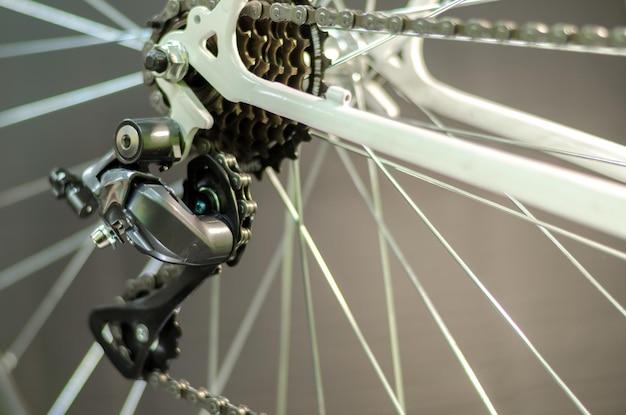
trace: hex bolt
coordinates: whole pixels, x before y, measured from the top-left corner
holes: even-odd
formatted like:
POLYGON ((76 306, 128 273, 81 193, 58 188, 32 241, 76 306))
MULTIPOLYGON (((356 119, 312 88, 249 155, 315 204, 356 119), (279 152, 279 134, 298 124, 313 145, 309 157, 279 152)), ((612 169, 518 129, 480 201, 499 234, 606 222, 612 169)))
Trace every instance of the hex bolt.
POLYGON ((147 52, 143 62, 146 69, 159 78, 163 78, 173 83, 180 82, 186 74, 189 68, 189 57, 184 45, 177 41, 172 40, 155 46, 147 52))
POLYGON ((165 72, 169 64, 168 56, 167 53, 162 50, 158 49, 151 49, 146 55, 144 62, 144 66, 147 70, 152 71, 157 73, 161 73, 165 72))
POLYGON ((135 337, 138 342, 143 343, 147 343, 149 340, 150 333, 146 325, 145 325, 141 323, 136 326, 135 331, 135 337))

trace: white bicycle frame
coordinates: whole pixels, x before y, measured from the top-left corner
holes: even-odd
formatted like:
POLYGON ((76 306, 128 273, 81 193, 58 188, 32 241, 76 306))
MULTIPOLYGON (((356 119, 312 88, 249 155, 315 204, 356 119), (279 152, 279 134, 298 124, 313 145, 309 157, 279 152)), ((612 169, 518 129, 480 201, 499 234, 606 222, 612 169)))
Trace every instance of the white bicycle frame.
MULTIPOLYGON (((239 14, 247 0, 222 0, 213 11, 200 6, 191 10, 185 30, 167 33, 162 42, 179 41, 188 52, 190 64, 228 100, 257 106, 378 152, 499 194, 506 193, 544 210, 622 238, 626 238, 626 186, 612 181, 463 141, 440 133, 408 125, 358 110, 348 105, 350 94, 341 88, 331 87, 325 98, 317 97, 257 77, 248 71, 240 60, 236 45, 235 30, 239 14), (215 35, 217 39, 219 52, 216 57, 205 47, 207 39, 215 35)), ((432 79, 422 61, 420 39, 412 39, 405 46, 405 62, 393 61, 382 52, 374 53, 374 58, 384 62, 380 72, 403 91, 406 84, 416 89, 405 91, 410 99, 433 110, 503 136, 569 151, 591 153, 597 156, 626 162, 626 149, 620 145, 517 111, 479 99, 440 84, 432 79)), ((193 93, 183 83, 173 84, 161 78, 156 81, 169 97, 173 114, 190 113, 189 108, 195 108, 195 117, 183 117, 183 131, 192 131, 211 123, 210 115, 194 101, 193 93)), ((619 167, 581 160, 579 164, 626 182, 626 173, 619 167)))

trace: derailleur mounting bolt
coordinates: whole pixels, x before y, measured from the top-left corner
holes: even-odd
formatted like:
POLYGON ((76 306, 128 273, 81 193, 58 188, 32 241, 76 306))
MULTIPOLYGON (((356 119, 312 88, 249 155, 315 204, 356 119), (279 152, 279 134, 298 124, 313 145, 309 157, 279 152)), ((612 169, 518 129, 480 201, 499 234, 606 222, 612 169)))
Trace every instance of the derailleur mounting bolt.
POLYGON ((146 55, 144 62, 144 65, 147 70, 152 71, 158 73, 164 73, 168 66, 168 57, 167 53, 162 50, 156 49, 151 49, 146 55))
POLYGON ((151 71, 155 76, 164 78, 170 82, 175 83, 180 82, 186 74, 189 68, 189 56, 183 44, 177 41, 168 41, 163 44, 157 45, 147 52, 143 62, 146 69, 151 71))
POLYGON ((114 247, 120 241, 117 235, 108 225, 102 224, 95 229, 91 234, 91 238, 98 248, 104 248, 108 246, 114 247))

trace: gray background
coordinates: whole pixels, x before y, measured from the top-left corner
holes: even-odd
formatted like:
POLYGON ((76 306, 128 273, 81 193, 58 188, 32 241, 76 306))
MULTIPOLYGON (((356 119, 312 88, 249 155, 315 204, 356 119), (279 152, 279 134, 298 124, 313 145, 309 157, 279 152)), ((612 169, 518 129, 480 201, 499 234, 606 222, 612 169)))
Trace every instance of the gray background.
MULTIPOLYGON (((626 410, 625 322, 532 226, 524 225, 425 184, 402 179, 409 192, 443 232, 593 413, 618 414, 626 410)), ((473 92, 615 140, 623 139, 626 91, 623 59, 439 41, 426 44, 426 57, 436 77, 473 92)), ((569 414, 575 408, 396 194, 389 187, 383 189, 389 223, 501 414, 569 414)), ((375 226, 332 150, 305 213, 309 226, 385 370, 390 373, 382 284, 380 279, 375 226)), ((33 413, 45 413, 92 341, 86 326, 87 313, 94 305, 108 303, 143 265, 144 259, 129 247, 96 252, 13 373, 33 413)), ((138 88, 0 130, 2 162, 0 184, 2 190, 45 176, 54 165, 72 166, 109 150, 114 128, 122 118, 152 115, 145 88, 138 88)), ((486 411, 396 261, 393 261, 408 413, 482 413, 486 411)), ((1 110, 135 71, 142 65, 135 52, 112 45, 0 61, 1 110)), ((321 355, 329 413, 392 413, 391 407, 316 266, 311 262, 321 355)), ((254 237, 241 264, 224 272, 220 355, 225 353, 282 230, 283 215, 280 204, 267 179, 254 184, 253 195, 261 207, 254 224, 254 237)), ((274 410, 279 316, 279 286, 276 282, 224 394, 234 401, 271 414, 274 410)), ((0 268, 11 265, 86 225, 46 193, 0 211, 0 268)), ((623 1, 504 1, 454 12, 457 16, 617 25, 626 23, 623 1)), ((184 333, 181 343, 182 357, 173 364, 172 373, 204 386, 209 288, 207 284, 185 303, 180 318, 184 333)), ((0 347, 6 349, 66 263, 67 258, 0 293, 0 347)), ((290 413, 315 413, 315 401, 301 280, 295 272, 290 398, 290 413)), ((73 407, 71 413, 116 414, 130 385, 103 361, 73 407)), ((70 31, 0 9, 0 43, 73 35, 70 31)), ((623 305, 626 301, 623 263, 569 242, 568 246, 623 305)), ((149 389, 138 413, 197 413, 187 406, 149 389)), ((162 1, 110 2, 139 23, 162 8, 162 1)), ((111 25, 86 4, 74 1, 47 1, 52 5, 111 25)), ((305 168, 315 151, 315 142, 302 150, 305 168)), ((603 238, 623 249, 624 243, 603 238)))

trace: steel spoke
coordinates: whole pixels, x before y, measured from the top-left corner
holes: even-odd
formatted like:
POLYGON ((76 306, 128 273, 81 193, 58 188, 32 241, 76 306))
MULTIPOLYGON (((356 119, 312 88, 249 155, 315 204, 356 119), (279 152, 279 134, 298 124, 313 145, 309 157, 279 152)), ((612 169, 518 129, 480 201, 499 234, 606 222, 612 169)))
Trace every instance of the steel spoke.
POLYGON ((436 116, 429 110, 419 105, 420 110, 436 125, 432 125, 409 119, 400 119, 402 121, 415 126, 435 131, 439 131, 458 138, 472 139, 472 140, 502 144, 509 146, 569 157, 582 159, 624 167, 626 167, 626 162, 621 160, 611 159, 570 151, 550 147, 546 147, 524 142, 516 141, 486 134, 477 133, 443 126, 436 116))
MULTIPOLYGON (((32 0, 0 0, 0 6, 21 14, 63 27, 67 29, 86 34, 99 39, 112 40, 116 39, 120 35, 121 31, 94 21, 90 20, 32 0)), ((126 41, 120 44, 136 50, 141 50, 144 42, 126 41)))
POLYGON ((16 107, 0 112, 0 128, 8 126, 60 110, 64 109, 115 93, 143 84, 143 75, 139 72, 68 92, 16 107))
MULTIPOLYGON (((432 4, 429 5, 412 6, 394 9, 382 11, 386 15, 403 14, 407 15, 420 14, 434 10, 441 6, 438 4, 432 4)), ((457 5, 459 8, 472 5, 488 3, 495 2, 501 0, 466 0, 461 4, 457 5)))
MULTIPOLYGON (((232 373, 235 365, 249 335, 256 319, 269 291, 271 285, 277 274, 286 241, 283 236, 271 258, 267 268, 263 275, 253 298, 250 303, 242 321, 223 361, 215 382, 212 388, 212 392, 216 394, 221 394, 232 373)), ((308 176, 304 191, 304 201, 306 203, 319 175, 321 168, 328 146, 321 146, 318 150, 308 176)))
MULTIPOLYGON (((411 177, 413 177, 461 196, 500 211, 508 215, 529 223, 542 227, 605 253, 626 261, 626 253, 614 248, 566 230, 546 222, 530 218, 523 214, 500 204, 434 178, 417 172, 401 165, 378 156, 381 163, 411 177)), ((369 157, 365 151, 352 145, 328 137, 319 133, 313 133, 317 137, 331 143, 336 146, 362 156, 369 157)))
MULTIPOLYGON (((292 299, 293 287, 293 253, 295 230, 295 225, 290 216, 285 212, 283 238, 285 242, 283 253, 281 276, 281 311, 279 356, 278 371, 276 415, 286 415, 288 407, 288 390, 291 332, 292 299)), ((290 171, 288 188, 293 192, 294 190, 294 176, 292 171, 290 171)))
MULTIPOLYGON (((397 323, 395 305, 395 298, 393 290, 393 284, 389 259, 388 246, 383 232, 378 228, 378 239, 381 262, 381 267, 384 285, 385 295, 385 300, 387 311, 392 362, 394 373, 394 380, 396 392, 399 401, 403 408, 406 410, 400 348, 399 344, 397 323)), ((368 168, 370 175, 370 179, 373 203, 376 215, 381 221, 384 220, 383 208, 379 182, 375 164, 370 160, 368 160, 368 168)))
MULTIPOLYGON (((91 346, 50 409, 47 415, 64 415, 69 409, 104 355, 103 349, 97 342, 93 342, 91 346)), ((152 259, 147 262, 140 274, 147 273, 155 274, 163 263, 156 260, 152 259)), ((140 396, 136 398, 140 399, 140 396)))
MULTIPOLYGON (((0 192, 0 209, 13 205, 50 190, 50 185, 48 177, 42 177, 0 192)), ((71 171, 81 171, 92 164, 96 160, 92 160, 68 169, 71 171)))
POLYGON ((101 360, 104 354, 103 350, 97 342, 93 342, 91 346, 66 385, 49 411, 47 415, 62 415, 66 413, 84 386, 94 370, 101 360))
POLYGON ((146 381, 138 380, 133 382, 133 383, 125 401, 120 411, 120 415, 131 415, 135 414, 138 405, 142 398, 147 385, 146 381))
MULTIPOLYGON (((626 310, 617 301, 584 267, 556 238, 547 228, 540 225, 536 225, 540 230, 579 271, 625 318, 626 316, 626 310)), ((420 110, 440 129, 447 132, 452 138, 458 135, 454 129, 447 129, 443 123, 430 111, 423 107, 419 106, 420 110)), ((507 194, 507 196, 525 216, 535 221, 538 219, 516 198, 507 194)), ((487 139, 494 139, 492 136, 487 139)))
MULTIPOLYGON (((626 316, 626 310, 584 267, 556 238, 545 226, 537 225, 538 228, 572 264, 625 318, 626 316)), ((457 131, 453 129, 449 129, 440 121, 436 115, 426 108, 419 106, 419 108, 433 123, 437 128, 447 132, 452 137, 458 136, 457 131)), ((535 221, 538 219, 524 206, 521 201, 512 196, 507 194, 507 196, 525 216, 535 221)), ((487 140, 497 140, 497 138, 488 136, 487 140)), ((506 143, 508 140, 501 139, 506 143)), ((481 136, 479 133, 477 136, 481 136)))
POLYGON ((88 234, 92 230, 90 226, 48 247, 29 257, 24 259, 0 272, 0 291, 18 282, 57 261, 75 251, 83 244, 88 234))
POLYGON ((135 23, 105 0, 85 0, 86 4, 87 3, 97 10, 103 15, 111 20, 121 27, 125 29, 137 29, 141 27, 135 23))
POLYGON ((400 194, 429 229, 446 250, 483 294, 514 331, 539 362, 568 397, 581 413, 588 414, 589 412, 539 352, 522 330, 469 267, 422 211, 399 184, 384 165, 377 158, 369 148, 364 147, 366 151, 400 194))
POLYGON ((240 354, 247 340, 258 315, 277 273, 282 255, 282 250, 284 246, 284 240, 281 240, 272 257, 265 272, 262 277, 251 301, 234 338, 229 347, 226 355, 223 360, 218 373, 211 390, 214 394, 221 394, 231 375, 240 354))
POLYGON ((337 152, 345 168, 366 205, 377 224, 378 228, 385 238, 400 263, 437 326, 444 337, 448 345, 459 362, 466 375, 490 414, 497 414, 496 410, 479 380, 455 339, 448 328, 421 282, 387 227, 382 217, 378 216, 371 200, 367 193, 366 187, 359 175, 354 165, 344 150, 340 148, 336 148, 337 152))
POLYGON ((0 59, 5 58, 12 58, 35 54, 53 52, 91 46, 123 42, 121 41, 138 40, 145 41, 149 35, 149 30, 142 29, 133 31, 120 32, 116 38, 112 39, 100 39, 85 35, 30 41, 26 41, 0 45, 0 59))
POLYGON ((50 185, 47 177, 42 177, 4 191, 0 193, 0 208, 7 207, 50 190, 50 185))
MULTIPOLYGON (((299 247, 304 287, 305 299, 307 313, 309 332, 311 350, 318 410, 319 415, 326 415, 326 410, 320 360, 319 356, 317 335, 311 284, 306 245, 305 235, 299 231, 299 247)), ((292 162, 292 168, 294 180, 294 191, 295 207, 299 217, 299 224, 304 224, 303 211, 303 199, 301 185, 300 163, 298 158, 292 162)), ((292 220, 298 224, 295 219, 292 220)))
MULTIPOLYGON (((538 228, 555 246, 588 281, 626 318, 626 310, 590 273, 562 244, 549 230, 542 226, 538 226, 538 228)), ((517 206, 519 210, 527 216, 533 219, 536 219, 534 215, 518 200, 511 195, 507 195, 512 202, 517 206)))
POLYGON ((371 365, 382 384, 397 412, 401 415, 405 413, 398 401, 396 396, 371 349, 364 337, 342 293, 324 259, 316 245, 307 228, 301 221, 297 211, 277 176, 272 170, 266 169, 267 175, 294 221, 298 222, 298 229, 303 236, 308 246, 311 253, 315 259, 350 325, 366 355, 371 365))
POLYGON ((57 305, 93 252, 95 245, 90 240, 85 242, 70 261, 57 280, 40 303, 27 322, 23 327, 3 357, 4 361, 9 355, 13 365, 17 365, 22 356, 46 322, 57 305))
MULTIPOLYGON (((382 231, 378 229, 378 239, 381 262, 381 268, 383 279, 385 294, 391 353, 395 387, 398 400, 406 412, 406 407, 404 395, 404 385, 403 381, 401 357, 399 344, 393 287, 387 242, 382 231)), ((373 201, 376 214, 382 221, 384 217, 383 212, 382 198, 380 192, 380 185, 376 166, 373 161, 368 159, 368 167, 373 201)), ((366 110, 365 94, 363 80, 353 76, 353 82, 355 93, 355 100, 358 108, 362 110, 366 110)), ((376 99, 386 113, 392 113, 397 106, 395 102, 391 102, 384 99, 376 99)))
POLYGON ((208 361, 207 380, 207 385, 210 389, 216 380, 219 366, 219 335, 220 331, 219 327, 220 319, 221 280, 221 273, 211 278, 209 282, 211 293, 210 307, 209 316, 210 314, 209 323, 208 361))

